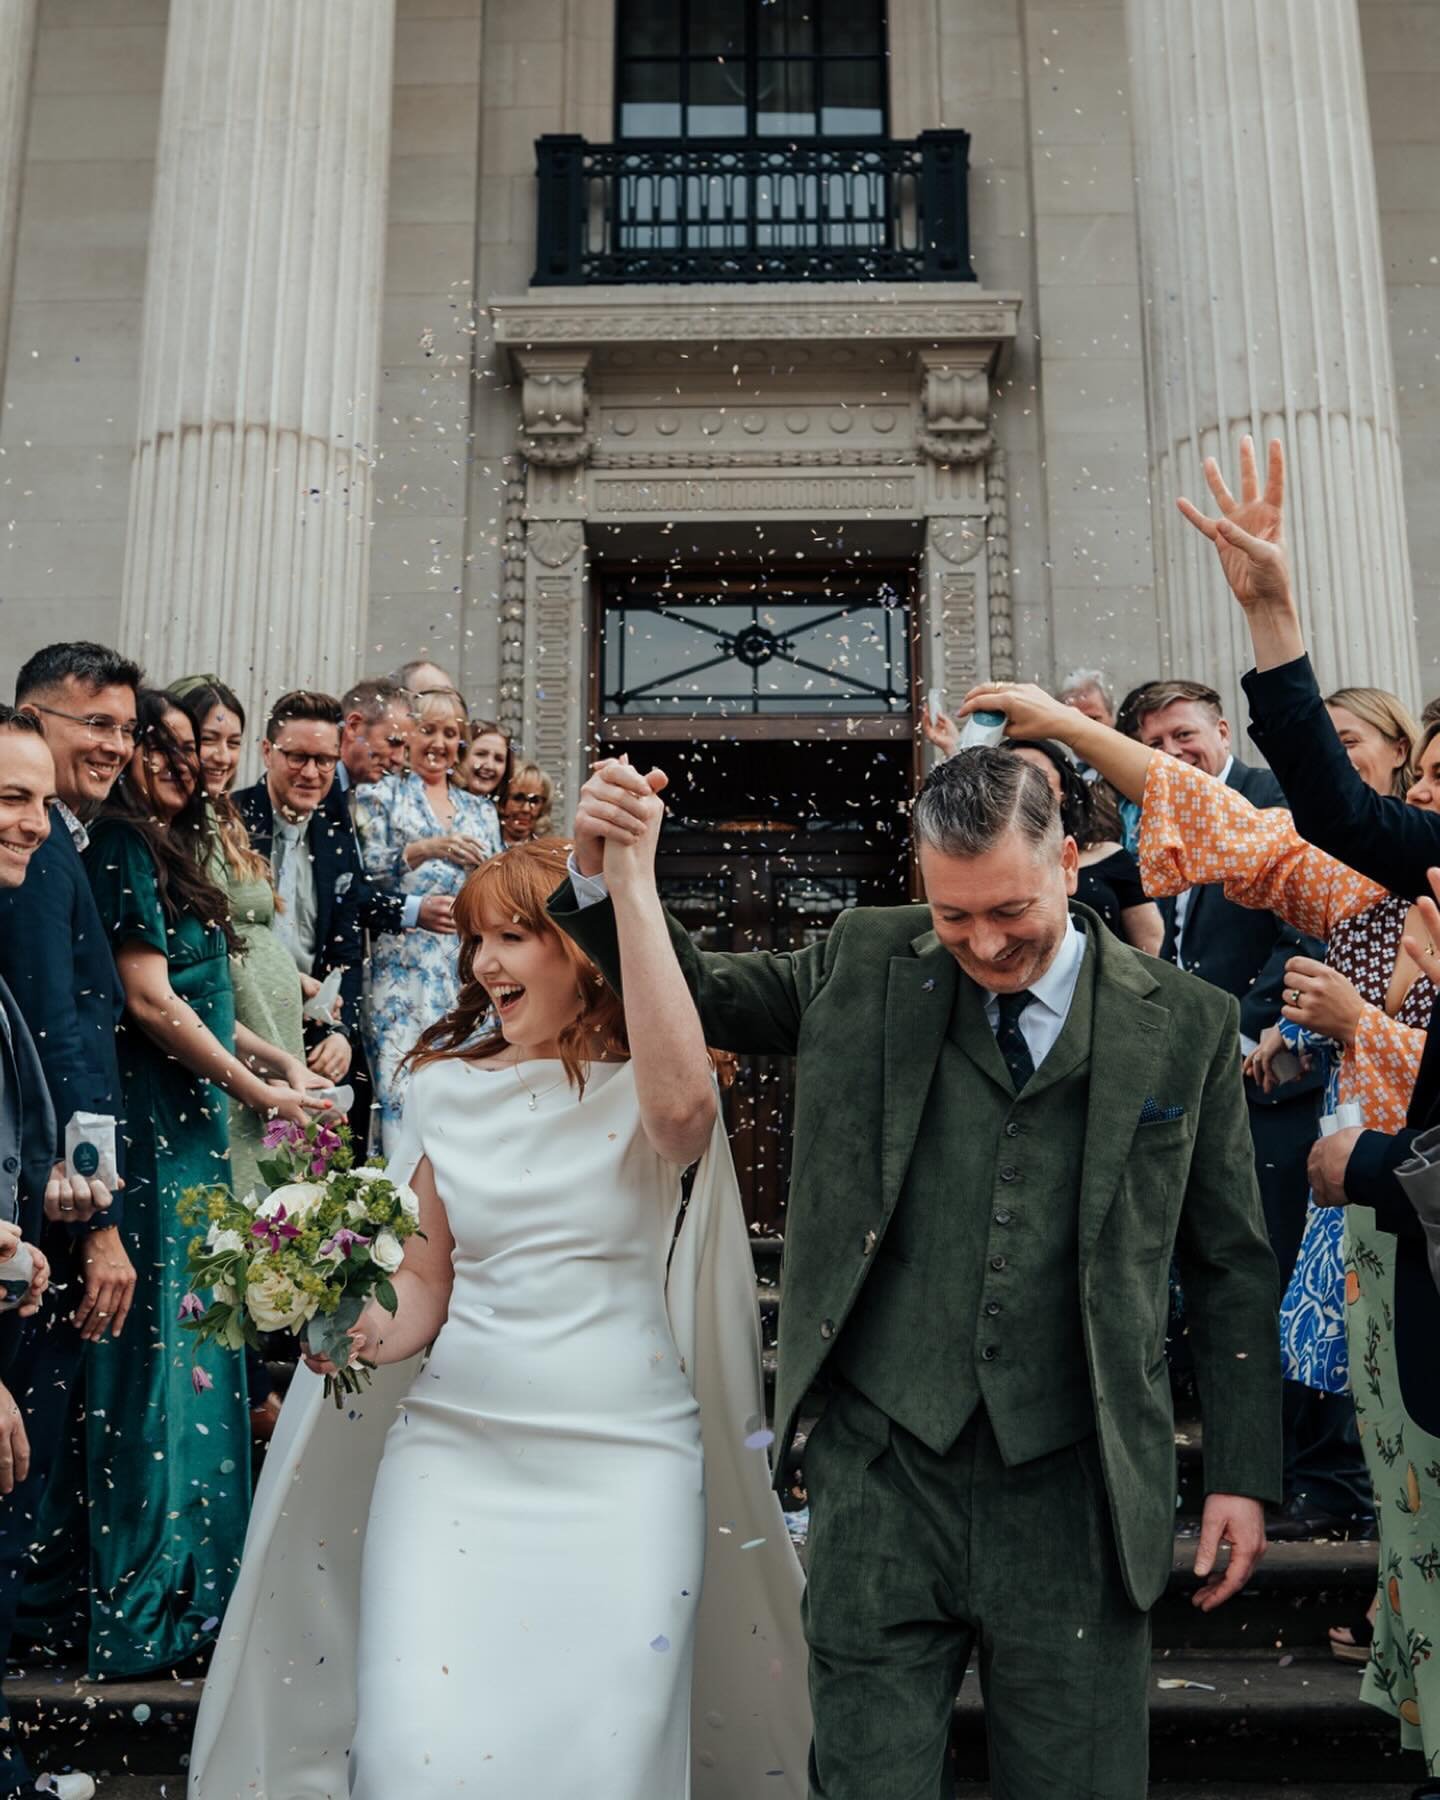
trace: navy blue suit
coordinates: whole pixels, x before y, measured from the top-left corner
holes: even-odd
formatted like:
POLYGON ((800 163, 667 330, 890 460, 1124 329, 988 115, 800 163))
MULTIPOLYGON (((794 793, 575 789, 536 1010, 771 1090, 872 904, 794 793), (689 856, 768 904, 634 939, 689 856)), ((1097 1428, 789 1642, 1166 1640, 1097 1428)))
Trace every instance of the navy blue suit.
MULTIPOLYGON (((1244 908, 1229 901, 1218 883, 1192 889, 1181 943, 1184 969, 1233 994, 1240 1003, 1242 1033, 1255 1041, 1279 1019, 1283 1002, 1284 968, 1297 954, 1323 961, 1325 948, 1271 913, 1244 908)), ((1291 1271, 1303 1231, 1308 1192, 1305 1164, 1317 1131, 1324 1076, 1318 1069, 1267 1096, 1255 1082, 1245 1085, 1268 1234, 1284 1277, 1291 1271)), ((1285 806, 1285 794, 1273 774, 1235 760, 1225 780, 1258 808, 1285 806)), ((1175 962, 1175 899, 1159 901, 1166 933, 1161 956, 1175 962)))
MULTIPOLYGON (((313 867, 317 905, 313 973, 320 979, 336 967, 343 971, 341 987, 342 1011, 339 1028, 353 1040, 358 1037, 359 1010, 363 981, 364 931, 376 894, 364 874, 358 845, 347 807, 333 789, 310 817, 305 836, 313 867)), ((233 795, 257 853, 273 859, 274 811, 267 784, 263 781, 233 795)))
MULTIPOLYGON (((26 1479, 0 1501, 0 1669, 8 1654, 40 1507, 63 1441, 71 1391, 83 1343, 67 1317, 73 1301, 54 1285, 39 1315, 24 1321, 12 1312, 0 1316, 0 1374, 22 1414, 30 1447, 30 1467, 26 1479)), ((56 1124, 37 1047, 18 1004, 0 978, 0 1195, 28 1241, 41 1242, 44 1192, 55 1157, 56 1124)), ((27 1791, 34 1783, 20 1746, 3 1726, 9 1712, 0 1696, 0 1794, 27 1791)))

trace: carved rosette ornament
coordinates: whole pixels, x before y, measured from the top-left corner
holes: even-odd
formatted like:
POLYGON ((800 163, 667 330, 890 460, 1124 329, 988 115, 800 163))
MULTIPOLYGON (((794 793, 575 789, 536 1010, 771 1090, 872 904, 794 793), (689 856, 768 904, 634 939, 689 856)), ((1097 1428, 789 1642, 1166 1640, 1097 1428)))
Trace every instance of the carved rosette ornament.
POLYGON ((524 520, 526 485, 523 464, 512 479, 505 484, 500 625, 500 673, 498 695, 498 723, 512 740, 521 737, 524 702, 526 525, 524 520))

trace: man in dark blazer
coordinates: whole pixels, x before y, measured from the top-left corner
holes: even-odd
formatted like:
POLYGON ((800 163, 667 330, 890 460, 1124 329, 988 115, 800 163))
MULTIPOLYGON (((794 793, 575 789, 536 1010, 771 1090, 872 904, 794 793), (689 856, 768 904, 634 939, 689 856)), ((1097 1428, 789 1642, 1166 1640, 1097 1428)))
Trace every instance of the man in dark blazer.
MULTIPOLYGON (((1242 1042, 1251 1049, 1281 1017, 1285 966, 1296 955, 1323 959, 1325 948, 1272 913, 1244 908, 1226 899, 1222 884, 1209 884, 1158 902, 1166 926, 1161 956, 1234 995, 1239 1002, 1242 1042)), ((1322 1394, 1298 1382, 1285 1387, 1285 1507, 1270 1527, 1272 1536, 1312 1537, 1330 1531, 1364 1533, 1373 1520, 1373 1503, 1349 1396, 1322 1394)), ((1308 1205, 1307 1159, 1317 1134, 1325 1078, 1319 1066, 1267 1094, 1258 1082, 1246 1081, 1246 1095, 1266 1228, 1284 1280, 1288 1278, 1299 1248, 1308 1205)), ((1226 782, 1259 808, 1285 806, 1285 794, 1273 774, 1236 758, 1219 694, 1201 683, 1175 680, 1154 683, 1136 702, 1137 735, 1148 748, 1161 750, 1226 782)))
MULTIPOLYGON (((929 776, 913 815, 928 905, 848 911, 824 940, 795 953, 701 954, 674 920, 670 932, 710 1044, 737 1052, 795 1055, 796 1095, 775 1427, 780 1471, 804 1394, 822 1381, 829 1396, 806 1450, 812 1525, 805 1611, 815 1735, 810 1770, 811 1800, 892 1800, 942 1792, 953 1696, 978 1649, 994 1784, 1003 1793, 1139 1800, 1146 1793, 1149 1610, 1169 1580, 1174 1530, 1174 1428, 1164 1354, 1171 1255, 1186 1279, 1205 1425, 1206 1500, 1196 1563, 1207 1611, 1239 1589, 1264 1547, 1262 1503, 1279 1498, 1279 1371, 1275 1348, 1276 1266, 1263 1229, 1241 1082, 1237 1005, 1232 997, 1121 944, 1073 896, 1079 860, 1044 778, 1005 750, 969 750, 929 776), (1215 1558, 1222 1539, 1235 1547, 1222 1579, 1215 1558)), ((608 761, 585 784, 576 818, 572 878, 551 897, 551 913, 617 985, 621 975, 615 913, 602 882, 604 843, 650 820, 657 777, 608 761)))
MULTIPOLYGON (((0 1668, 8 1654, 39 1510, 64 1437, 70 1390, 80 1356, 81 1339, 67 1315, 73 1302, 57 1285, 36 1315, 25 1319, 13 1312, 0 1316, 0 1668)), ((24 1011, 0 977, 0 1216, 19 1224, 24 1238, 37 1247, 44 1232, 47 1207, 63 1189, 56 1163, 57 1127, 45 1070, 24 1011)), ((55 829, 55 766, 35 716, 0 706, 0 894, 13 894, 33 873, 36 856, 55 829)), ((33 1792, 35 1781, 0 1695, 0 1796, 33 1792)), ((95 1792, 89 1778, 75 1771, 70 1782, 75 1792, 95 1792)))
POLYGON ((282 697, 271 711, 262 748, 265 779, 233 796, 257 851, 268 858, 286 909, 277 915, 275 929, 290 947, 301 972, 321 978, 337 967, 342 973, 339 1017, 328 1026, 307 1026, 308 1065, 337 1083, 348 1074, 358 1034, 366 931, 381 933, 413 928, 450 930, 449 902, 386 894, 366 877, 345 791, 337 783, 344 713, 338 699, 299 689, 282 697))

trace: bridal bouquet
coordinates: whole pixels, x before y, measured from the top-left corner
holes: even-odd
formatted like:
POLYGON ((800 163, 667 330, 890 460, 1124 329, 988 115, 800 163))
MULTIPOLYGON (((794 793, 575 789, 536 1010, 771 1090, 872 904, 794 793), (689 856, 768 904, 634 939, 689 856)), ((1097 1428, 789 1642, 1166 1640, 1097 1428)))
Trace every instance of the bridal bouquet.
MULTIPOLYGON (((266 1130, 259 1170, 269 1192, 238 1198, 223 1184, 191 1188, 181 1197, 181 1216, 188 1225, 205 1227, 188 1245, 189 1291, 181 1302, 180 1320, 202 1343, 215 1341, 230 1349, 260 1348, 267 1333, 302 1332, 309 1352, 328 1357, 340 1372, 326 1381, 326 1395, 358 1392, 371 1379, 367 1367, 352 1363, 349 1332, 372 1295, 392 1314, 398 1304, 389 1278, 400 1266, 405 1241, 418 1230, 419 1200, 408 1186, 392 1182, 380 1167, 356 1163, 348 1127, 315 1118, 303 1126, 276 1120, 266 1130)), ((198 1364, 191 1376, 197 1392, 213 1384, 198 1364)))

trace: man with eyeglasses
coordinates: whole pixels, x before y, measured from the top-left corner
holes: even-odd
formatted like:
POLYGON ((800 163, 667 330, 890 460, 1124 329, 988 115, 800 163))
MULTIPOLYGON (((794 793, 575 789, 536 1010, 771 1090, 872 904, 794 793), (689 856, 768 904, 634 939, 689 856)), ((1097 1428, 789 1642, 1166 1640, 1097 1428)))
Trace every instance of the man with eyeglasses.
MULTIPOLYGON (((0 970, 36 1042, 57 1124, 57 1173, 46 1202, 47 1217, 69 1230, 70 1252, 55 1254, 57 1280, 73 1281, 80 1291, 73 1318, 81 1342, 122 1333, 136 1278, 121 1238, 122 1201, 98 1180, 66 1176, 63 1165, 65 1125, 77 1111, 118 1117, 123 1107, 114 1035, 124 1008, 123 992, 80 854, 89 842, 83 822, 104 801, 133 754, 139 667, 110 648, 85 641, 49 645, 27 660, 16 679, 16 709, 36 719, 54 762, 56 799, 48 839, 35 851, 25 884, 0 892, 0 970)), ((123 1131, 117 1133, 117 1157, 123 1174, 123 1131)))

